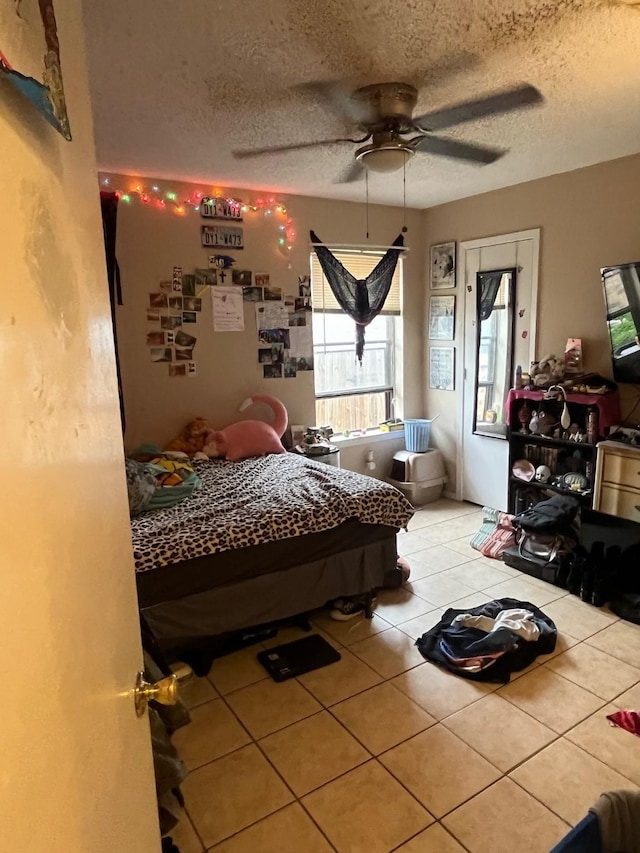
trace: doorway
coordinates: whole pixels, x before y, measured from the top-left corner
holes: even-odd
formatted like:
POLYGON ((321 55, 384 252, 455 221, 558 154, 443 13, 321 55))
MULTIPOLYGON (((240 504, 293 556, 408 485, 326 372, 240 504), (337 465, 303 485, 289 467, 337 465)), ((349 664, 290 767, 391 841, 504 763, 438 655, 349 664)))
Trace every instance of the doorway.
POLYGON ((478 401, 484 399, 486 383, 486 341, 480 341, 479 331, 486 326, 478 312, 478 291, 483 279, 478 273, 513 270, 512 302, 505 298, 503 309, 510 312, 512 323, 512 350, 509 356, 509 388, 513 377, 511 367, 519 364, 526 369, 535 356, 538 275, 540 230, 532 230, 462 242, 459 249, 459 270, 464 289, 464 331, 461 343, 458 384, 464 390, 459 400, 458 427, 457 494, 465 501, 506 511, 508 490, 508 443, 506 439, 506 388, 492 402, 491 411, 478 418, 478 401), (479 428, 479 421, 488 418, 496 424, 494 429, 479 428))

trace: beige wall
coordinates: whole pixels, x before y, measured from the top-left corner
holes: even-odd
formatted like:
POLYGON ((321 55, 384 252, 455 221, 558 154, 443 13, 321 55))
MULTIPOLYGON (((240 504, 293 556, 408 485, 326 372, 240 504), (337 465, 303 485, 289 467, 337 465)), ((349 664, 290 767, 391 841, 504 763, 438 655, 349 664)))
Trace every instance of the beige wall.
MULTIPOLYGON (((284 401, 292 423, 309 424, 315 422, 313 372, 305 372, 292 379, 264 380, 257 358, 257 333, 253 303, 245 303, 245 332, 213 332, 209 293, 204 293, 202 313, 196 324, 184 328, 198 338, 194 354, 198 370, 196 378, 169 378, 167 364, 151 364, 145 333, 160 326, 145 321, 149 292, 156 291, 159 281, 170 278, 174 264, 191 273, 195 267, 206 267, 209 251, 200 247, 200 215, 190 209, 185 217, 136 201, 119 205, 117 254, 121 269, 124 304, 118 311, 118 333, 127 422, 125 442, 129 449, 144 441, 165 444, 192 416, 203 415, 220 427, 244 417, 262 416, 257 409, 238 414, 238 407, 245 398, 256 393, 271 393, 284 401)), ((291 252, 278 245, 280 216, 248 211, 243 215, 245 250, 227 252, 236 258, 236 268, 269 273, 271 284, 282 287, 285 293, 297 294, 297 277, 309 271, 309 229, 313 229, 323 241, 356 244, 365 243, 365 206, 360 204, 278 195, 277 202, 285 204, 296 235, 291 252)), ((420 416, 422 405, 422 372, 423 238, 419 211, 407 211, 407 244, 412 250, 405 257, 402 381, 397 400, 405 416, 420 416)), ((399 234, 403 221, 402 209, 371 205, 369 213, 370 244, 388 244, 399 234)), ((161 191, 171 188, 183 198, 207 187, 157 181, 161 191)), ((111 186, 134 187, 139 180, 110 175, 111 186)), ((245 201, 257 199, 262 194, 235 189, 226 192, 245 201)))
MULTIPOLYGON (((611 377, 611 372, 602 288, 599 273, 601 267, 640 258, 640 203, 637 196, 640 183, 640 155, 625 158, 515 186, 429 209, 422 213, 427 246, 454 239, 458 242, 540 227, 541 237, 536 357, 551 353, 562 354, 567 337, 582 337, 586 368, 611 377)), ((446 455, 450 483, 454 482, 457 435, 457 396, 461 389, 453 393, 425 388, 425 405, 427 416, 441 415, 433 428, 434 442, 446 455)), ((457 282, 459 320, 456 324, 456 344, 459 350, 463 329, 462 322, 463 286, 457 282)), ((622 386, 623 412, 628 410, 632 395, 630 386, 622 386)))

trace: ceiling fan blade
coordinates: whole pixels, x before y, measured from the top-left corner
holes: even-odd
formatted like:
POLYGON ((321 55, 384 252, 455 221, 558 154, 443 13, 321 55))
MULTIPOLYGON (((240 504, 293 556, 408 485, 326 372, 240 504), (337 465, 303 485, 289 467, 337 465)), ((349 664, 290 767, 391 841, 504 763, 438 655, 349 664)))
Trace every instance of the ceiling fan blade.
POLYGON ((505 151, 476 145, 446 138, 427 135, 416 142, 412 142, 415 151, 427 153, 483 164, 488 164, 494 162, 506 153, 505 151))
POLYGON ((349 183, 357 181, 363 177, 365 169, 359 161, 354 160, 335 178, 334 183, 349 183))
POLYGON ((365 123, 373 118, 373 113, 369 105, 354 101, 352 97, 354 86, 346 80, 336 81, 312 81, 295 86, 293 90, 314 96, 315 100, 325 104, 333 112, 349 125, 365 123))
POLYGON ((265 148, 248 150, 233 151, 232 154, 236 159, 242 159, 269 154, 301 150, 341 143, 353 143, 359 141, 345 138, 334 139, 303 143, 269 147, 265 148))
POLYGON ((413 118, 413 124, 420 129, 432 131, 452 126, 486 116, 507 112, 516 109, 542 102, 544 97, 534 86, 524 85, 516 88, 496 93, 485 98, 464 102, 413 118))

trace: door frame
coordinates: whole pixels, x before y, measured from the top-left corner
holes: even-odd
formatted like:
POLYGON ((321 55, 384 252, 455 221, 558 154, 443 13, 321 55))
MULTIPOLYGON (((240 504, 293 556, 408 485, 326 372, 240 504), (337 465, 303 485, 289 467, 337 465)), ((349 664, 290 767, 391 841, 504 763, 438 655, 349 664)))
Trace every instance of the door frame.
MULTIPOLYGON (((458 280, 462 286, 460 311, 462 320, 458 345, 459 352, 456 361, 456 387, 460 388, 457 404, 457 418, 458 422, 456 460, 456 500, 462 500, 464 492, 463 473, 464 402, 465 341, 466 317, 466 302, 467 272, 466 255, 467 251, 529 240, 533 242, 533 253, 531 287, 531 297, 529 335, 529 362, 534 361, 537 341, 538 287, 541 232, 540 227, 502 235, 498 235, 459 242, 457 253, 457 267, 459 274, 458 280)), ((521 267, 516 263, 517 272, 521 272, 521 267)))

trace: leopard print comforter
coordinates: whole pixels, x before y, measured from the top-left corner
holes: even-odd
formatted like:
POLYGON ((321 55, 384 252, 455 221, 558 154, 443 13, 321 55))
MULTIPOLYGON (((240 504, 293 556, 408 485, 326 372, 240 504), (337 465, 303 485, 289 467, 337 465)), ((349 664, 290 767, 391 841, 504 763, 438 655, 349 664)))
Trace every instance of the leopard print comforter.
POLYGON ((401 492, 382 481, 286 453, 234 462, 215 460, 195 462, 194 467, 203 485, 183 502, 173 507, 143 514, 131 520, 136 571, 143 571, 193 558, 330 529, 350 519, 356 519, 363 523, 405 527, 413 514, 413 507, 401 492))

